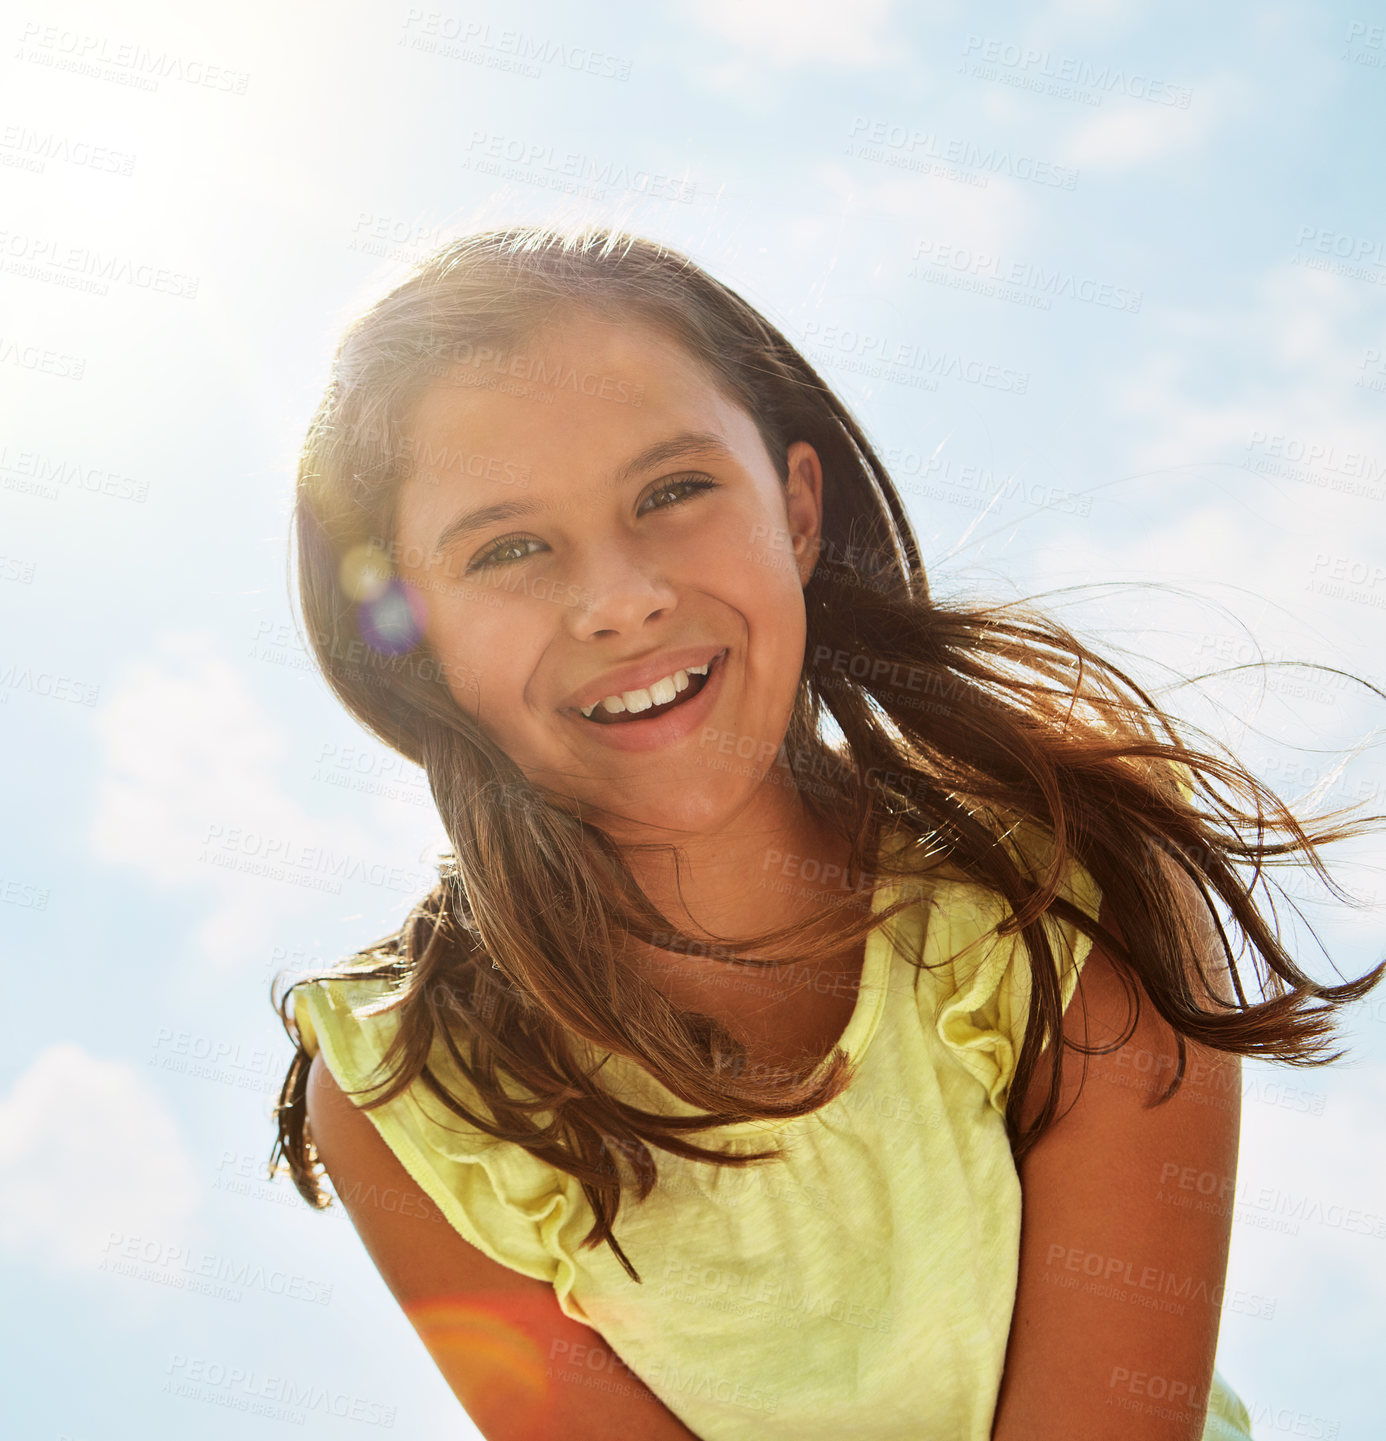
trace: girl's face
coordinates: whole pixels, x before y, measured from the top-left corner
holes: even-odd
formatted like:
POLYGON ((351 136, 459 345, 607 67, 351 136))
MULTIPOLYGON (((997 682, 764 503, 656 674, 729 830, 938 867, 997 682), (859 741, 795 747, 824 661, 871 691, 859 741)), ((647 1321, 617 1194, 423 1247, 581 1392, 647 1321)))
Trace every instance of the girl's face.
MULTIPOLYGON (((714 831, 749 806, 766 822, 786 813, 792 793, 770 776, 791 715, 803 664, 806 629, 803 590, 817 557, 822 479, 818 455, 805 441, 789 447, 789 486, 782 485, 752 419, 718 391, 690 355, 646 324, 571 316, 511 355, 460 366, 426 393, 414 415, 409 440, 413 466, 396 503, 397 571, 425 604, 424 628, 455 699, 535 783, 633 824, 629 839, 654 839, 647 830, 714 831), (665 717, 600 723, 584 718, 581 706, 648 687, 680 670, 712 661, 706 680, 694 675, 665 717)), ((671 692, 655 686, 656 704, 671 692)))

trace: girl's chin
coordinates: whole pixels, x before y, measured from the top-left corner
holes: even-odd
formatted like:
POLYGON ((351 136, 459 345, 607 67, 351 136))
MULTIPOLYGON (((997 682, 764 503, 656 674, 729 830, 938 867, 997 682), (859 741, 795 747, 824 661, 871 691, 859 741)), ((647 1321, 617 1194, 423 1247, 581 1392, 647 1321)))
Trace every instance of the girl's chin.
POLYGON ((744 816, 754 781, 745 777, 721 775, 699 767, 688 775, 678 776, 675 767, 665 767, 663 774, 641 781, 633 776, 627 783, 605 787, 600 805, 595 796, 584 802, 584 816, 623 844, 654 840, 682 841, 722 833, 736 824, 737 816, 744 816))

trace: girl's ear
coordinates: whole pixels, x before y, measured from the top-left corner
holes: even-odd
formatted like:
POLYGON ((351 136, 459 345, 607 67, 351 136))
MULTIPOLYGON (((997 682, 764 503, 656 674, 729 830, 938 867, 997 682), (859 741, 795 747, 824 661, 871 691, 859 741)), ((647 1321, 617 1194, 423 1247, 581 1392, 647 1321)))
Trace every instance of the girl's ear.
POLYGON ((823 509, 822 500, 823 477, 821 463, 814 447, 807 442, 797 441, 788 446, 787 455, 788 474, 785 493, 787 526, 802 585, 806 586, 817 562, 820 548, 823 509))

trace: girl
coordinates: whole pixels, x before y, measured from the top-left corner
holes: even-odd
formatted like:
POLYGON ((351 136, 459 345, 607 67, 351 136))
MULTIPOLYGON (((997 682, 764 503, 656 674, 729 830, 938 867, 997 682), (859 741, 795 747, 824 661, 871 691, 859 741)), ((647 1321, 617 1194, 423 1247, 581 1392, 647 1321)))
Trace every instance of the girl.
POLYGON ((279 1101, 276 1149, 306 1200, 321 1207, 320 1160, 382 1275, 468 1412, 487 1438, 835 1438, 1030 1441, 1249 1437, 1247 1410, 1214 1366, 1224 1291, 1240 1111, 1240 1055, 1326 1065, 1333 1009, 1368 993, 1386 965, 1336 988, 1316 985, 1280 946, 1237 866, 1303 858, 1381 817, 1312 832, 1236 762, 1201 750, 1125 675, 1036 611, 935 603, 899 495, 857 422, 784 336, 737 295, 669 248, 608 230, 483 232, 449 244, 350 327, 303 452, 296 513, 301 602, 323 674, 354 717, 426 771, 452 847, 436 886, 394 934, 342 966, 300 978, 276 1004, 296 1048, 279 1101), (1212 892, 1264 964, 1261 1001, 1248 1000, 1212 892))

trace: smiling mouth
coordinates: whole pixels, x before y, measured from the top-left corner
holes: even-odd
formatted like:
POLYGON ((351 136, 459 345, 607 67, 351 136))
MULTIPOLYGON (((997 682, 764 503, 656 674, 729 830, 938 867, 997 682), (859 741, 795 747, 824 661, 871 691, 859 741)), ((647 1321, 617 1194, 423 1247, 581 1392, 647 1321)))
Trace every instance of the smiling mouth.
POLYGON ((670 712, 697 695, 710 679, 715 668, 723 657, 719 656, 703 675, 689 675, 689 685, 669 702, 654 705, 639 712, 624 711, 613 714, 607 711, 599 703, 590 716, 584 716, 578 711, 579 718, 597 725, 637 724, 643 721, 656 719, 670 712))
POLYGON ((600 705, 590 715, 581 717, 594 725, 637 725, 643 720, 655 720, 684 704, 684 700, 692 700, 706 684, 712 671, 711 667, 703 676, 689 676, 689 685, 671 700, 666 700, 662 706, 652 706, 644 710, 620 710, 614 715, 600 705))

